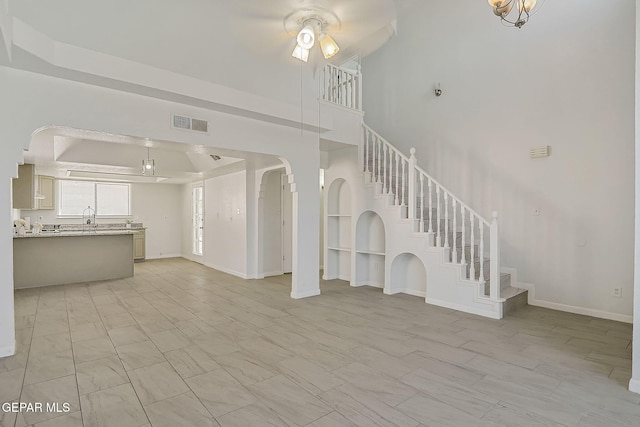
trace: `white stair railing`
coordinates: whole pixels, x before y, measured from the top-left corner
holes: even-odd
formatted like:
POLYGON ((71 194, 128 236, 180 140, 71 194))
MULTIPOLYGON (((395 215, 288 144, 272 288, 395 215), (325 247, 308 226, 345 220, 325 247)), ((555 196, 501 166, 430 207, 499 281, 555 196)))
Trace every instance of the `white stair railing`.
POLYGON ((365 174, 368 183, 372 183, 380 186, 382 194, 391 194, 390 200, 392 205, 407 207, 410 200, 406 190, 409 185, 409 180, 408 172, 410 169, 410 158, 404 156, 401 152, 370 128, 363 124, 362 158, 363 162, 362 169, 365 174), (388 159, 382 159, 385 153, 388 159))
POLYGON ((493 300, 500 300, 500 284, 498 218, 497 212, 493 212, 493 221, 489 222, 448 190, 418 166, 414 148, 411 149, 411 156, 407 157, 369 127, 363 124, 363 137, 361 150, 362 168, 367 182, 375 184, 378 193, 388 195, 391 205, 408 208, 402 211, 403 217, 418 221, 417 232, 427 233, 433 245, 449 249, 451 253, 450 261, 468 268, 467 279, 479 283, 484 296, 485 272, 485 258, 488 251, 489 259, 489 297, 493 300), (487 252, 485 236, 488 232, 489 239, 487 252), (460 233, 460 244, 458 248, 458 237, 460 233))
POLYGON ((351 109, 362 111, 362 77, 360 67, 355 71, 342 68, 327 63, 322 69, 320 99, 351 109))

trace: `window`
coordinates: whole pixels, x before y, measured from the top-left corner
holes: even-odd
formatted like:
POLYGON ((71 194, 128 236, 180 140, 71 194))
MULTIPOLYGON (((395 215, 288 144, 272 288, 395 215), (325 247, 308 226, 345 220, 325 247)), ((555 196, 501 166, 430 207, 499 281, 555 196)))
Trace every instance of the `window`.
POLYGON ((63 216, 82 216, 85 209, 90 206, 95 210, 97 216, 115 216, 119 217, 131 215, 130 202, 130 184, 102 183, 83 181, 79 181, 59 180, 59 204, 58 215, 63 216))

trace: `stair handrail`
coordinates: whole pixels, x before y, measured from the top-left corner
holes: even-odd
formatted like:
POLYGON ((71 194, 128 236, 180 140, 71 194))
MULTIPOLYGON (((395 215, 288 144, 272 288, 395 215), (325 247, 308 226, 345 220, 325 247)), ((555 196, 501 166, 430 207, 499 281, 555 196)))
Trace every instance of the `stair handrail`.
POLYGON ((479 214, 465 203, 461 201, 458 197, 454 196, 453 193, 446 188, 420 167, 416 165, 417 171, 425 176, 430 179, 433 183, 439 187, 445 192, 461 206, 464 206, 467 211, 475 216, 480 220, 487 226, 490 227, 491 223, 479 214))
POLYGON ((321 99, 353 110, 362 111, 362 76, 360 64, 358 65, 356 71, 330 64, 326 64, 322 69, 321 83, 321 91, 320 95, 321 99))
POLYGON ((484 286, 484 226, 489 230, 489 299, 500 302, 500 257, 497 212, 492 212, 493 220, 490 222, 461 200, 418 165, 415 155, 415 148, 410 148, 411 155, 408 157, 367 125, 362 123, 363 131, 360 158, 362 162, 361 167, 368 181, 378 187, 378 191, 391 197, 391 203, 406 210, 406 217, 413 220, 419 220, 419 232, 427 232, 434 235, 435 245, 450 248, 449 235, 449 222, 445 221, 444 242, 440 231, 441 211, 441 196, 445 203, 445 219, 449 219, 449 198, 453 209, 453 235, 456 236, 457 228, 457 209, 460 209, 462 234, 461 259, 457 253, 457 242, 453 241, 452 256, 453 262, 466 265, 465 240, 467 213, 469 217, 470 233, 470 246, 469 279, 484 286), (480 252, 479 280, 475 280, 475 228, 476 220, 480 234, 478 247, 480 252), (428 185, 429 229, 424 231, 424 185, 425 177, 428 185), (435 185, 437 208, 437 230, 434 234, 432 227, 432 192, 435 185), (415 218, 417 199, 416 181, 420 181, 420 218, 415 218), (405 190, 408 186, 408 198, 405 190))

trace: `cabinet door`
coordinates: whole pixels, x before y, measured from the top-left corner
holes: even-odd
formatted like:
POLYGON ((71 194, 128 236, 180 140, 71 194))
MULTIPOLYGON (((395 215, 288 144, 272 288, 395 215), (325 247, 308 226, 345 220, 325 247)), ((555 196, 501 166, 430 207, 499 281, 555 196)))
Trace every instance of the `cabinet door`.
POLYGON ((44 199, 39 199, 39 209, 46 209, 51 210, 55 209, 54 186, 54 178, 49 176, 40 176, 38 180, 39 182, 39 189, 38 191, 40 195, 44 196, 44 199))
POLYGON ((134 259, 139 260, 144 259, 146 255, 145 252, 145 233, 146 232, 142 231, 137 233, 133 235, 134 245, 134 259))
POLYGON ((35 168, 33 164, 25 164, 23 165, 19 165, 18 170, 18 177, 12 180, 13 209, 35 209, 35 168))

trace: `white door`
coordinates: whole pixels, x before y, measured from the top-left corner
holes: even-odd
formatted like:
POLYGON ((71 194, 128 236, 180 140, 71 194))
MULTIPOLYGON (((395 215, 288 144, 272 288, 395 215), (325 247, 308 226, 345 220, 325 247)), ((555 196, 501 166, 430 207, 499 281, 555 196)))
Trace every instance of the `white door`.
POLYGON ((197 186, 192 189, 192 252, 194 255, 201 256, 203 255, 203 245, 204 223, 203 186, 197 186))
POLYGON ((281 196, 282 206, 281 210, 282 226, 282 248, 283 260, 282 267, 283 273, 292 273, 292 195, 288 181, 287 176, 283 174, 281 177, 281 186, 282 192, 281 196))

